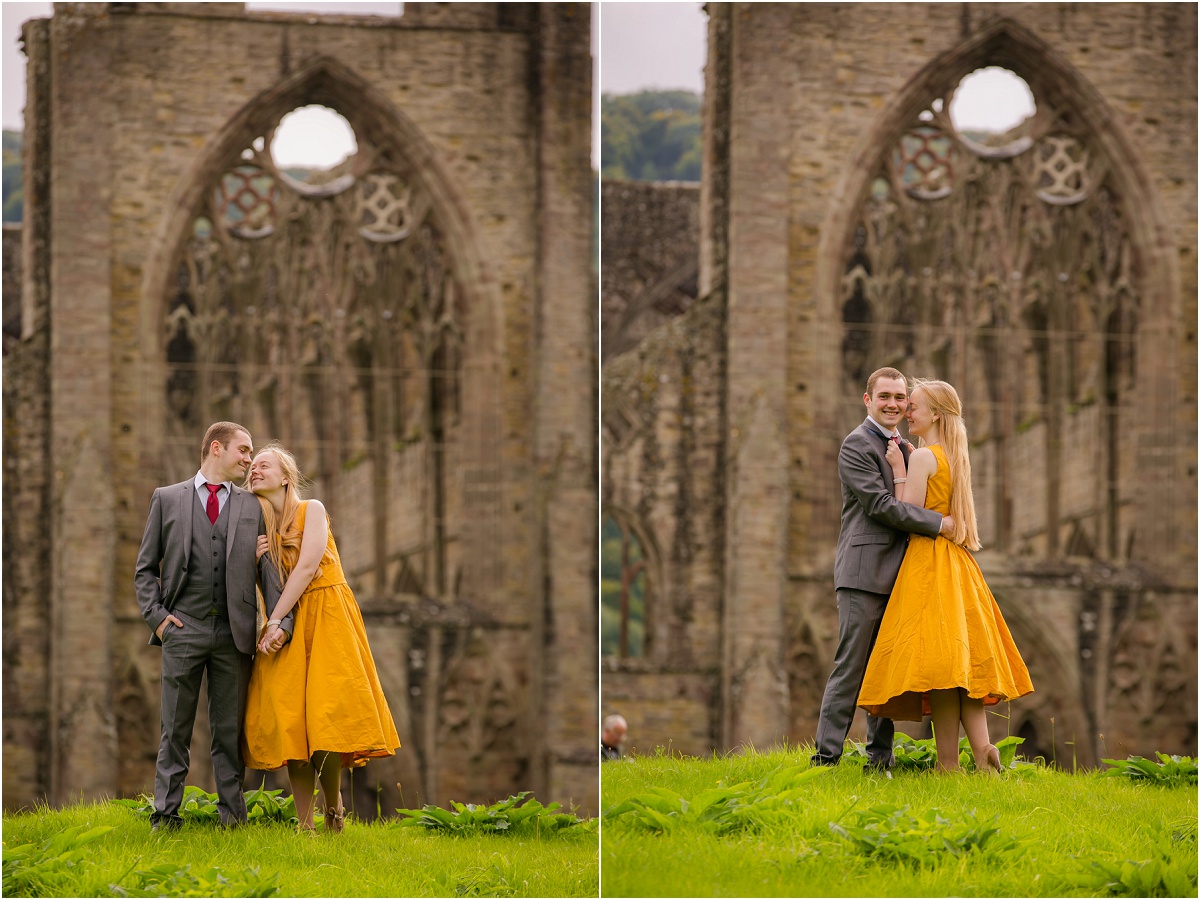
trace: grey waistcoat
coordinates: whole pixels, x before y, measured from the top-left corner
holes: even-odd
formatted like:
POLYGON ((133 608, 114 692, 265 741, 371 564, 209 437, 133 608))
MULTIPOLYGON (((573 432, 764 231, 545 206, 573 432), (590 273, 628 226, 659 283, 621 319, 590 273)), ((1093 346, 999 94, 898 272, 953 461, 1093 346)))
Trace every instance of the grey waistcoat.
POLYGON ((215 524, 210 523, 197 492, 193 491, 192 513, 193 520, 187 579, 177 598, 174 609, 194 617, 207 617, 215 606, 221 617, 228 618, 226 590, 226 546, 230 504, 227 500, 215 524))

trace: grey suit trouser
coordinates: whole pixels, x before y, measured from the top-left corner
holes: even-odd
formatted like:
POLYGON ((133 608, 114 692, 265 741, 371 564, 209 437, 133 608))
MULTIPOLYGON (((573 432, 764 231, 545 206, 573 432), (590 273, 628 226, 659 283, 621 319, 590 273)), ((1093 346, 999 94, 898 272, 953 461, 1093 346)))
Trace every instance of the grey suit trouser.
MULTIPOLYGON (((847 588, 837 589, 839 625, 839 639, 833 669, 824 692, 816 737, 816 751, 811 760, 813 764, 835 764, 842 754, 844 743, 852 723, 868 660, 874 646, 889 595, 847 588)), ((867 716, 867 754, 871 764, 890 766, 893 760, 894 723, 890 719, 867 716)))
POLYGON ((253 658, 236 649, 228 620, 218 617, 197 618, 175 611, 184 625, 182 629, 168 622, 163 633, 162 671, 161 736, 157 761, 153 820, 180 821, 179 812, 190 762, 190 747, 202 676, 207 672, 211 750, 221 823, 227 825, 247 821, 247 812, 243 792, 244 769, 240 737, 253 658))

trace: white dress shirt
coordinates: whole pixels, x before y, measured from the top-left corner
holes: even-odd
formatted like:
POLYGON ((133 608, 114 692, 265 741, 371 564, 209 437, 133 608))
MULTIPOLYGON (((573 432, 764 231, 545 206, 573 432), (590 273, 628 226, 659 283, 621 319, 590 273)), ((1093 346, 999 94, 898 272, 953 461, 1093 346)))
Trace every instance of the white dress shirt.
MULTIPOLYGON (((202 473, 198 471, 194 480, 195 488, 203 508, 207 509, 207 504, 210 493, 206 486, 209 483, 202 473)), ((221 489, 217 491, 217 495, 219 508, 219 514, 223 509, 228 499, 231 495, 232 485, 228 482, 221 483, 221 489)))

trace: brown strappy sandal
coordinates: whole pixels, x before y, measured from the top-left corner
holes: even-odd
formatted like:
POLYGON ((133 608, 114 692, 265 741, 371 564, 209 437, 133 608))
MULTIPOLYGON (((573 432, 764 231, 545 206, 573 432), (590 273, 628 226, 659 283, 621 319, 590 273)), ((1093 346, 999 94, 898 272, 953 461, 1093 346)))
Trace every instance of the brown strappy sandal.
POLYGON ((324 813, 324 828, 327 833, 340 833, 344 831, 345 815, 344 807, 335 811, 326 810, 324 813))

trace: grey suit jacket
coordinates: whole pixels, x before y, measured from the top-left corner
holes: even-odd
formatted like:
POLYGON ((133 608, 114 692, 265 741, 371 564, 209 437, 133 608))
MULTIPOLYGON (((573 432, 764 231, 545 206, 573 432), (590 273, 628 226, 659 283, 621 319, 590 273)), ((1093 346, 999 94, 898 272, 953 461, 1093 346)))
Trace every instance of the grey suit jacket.
POLYGON ((890 594, 904 556, 910 531, 935 538, 940 530, 942 514, 895 500, 892 468, 886 461, 887 438, 867 420, 844 439, 839 454, 838 465, 843 501, 840 530, 835 563, 835 587, 856 589, 882 594, 890 594))
MULTIPOLYGON (((140 610, 152 633, 150 644, 161 645, 155 631, 170 612, 186 580, 191 543, 192 507, 195 491, 194 478, 181 483, 155 489, 152 499, 135 569, 135 590, 140 610)), ((257 606, 256 589, 258 570, 256 555, 257 536, 266 532, 260 504, 253 494, 235 486, 227 502, 229 515, 226 548, 226 583, 228 614, 235 645, 241 653, 254 654, 257 638, 257 606)), ((292 629, 290 615, 284 627, 290 633, 292 629)))

